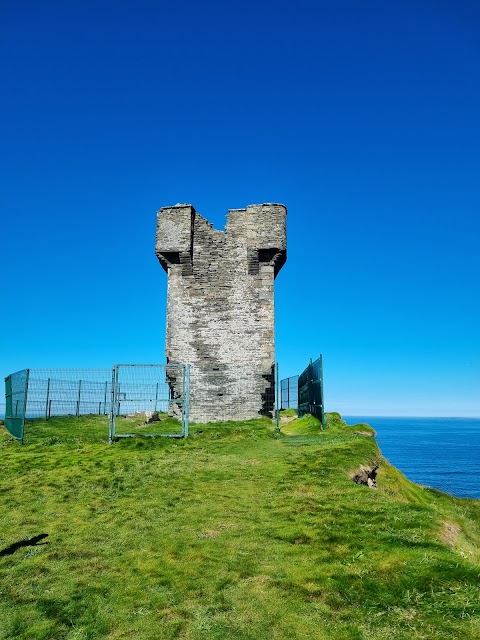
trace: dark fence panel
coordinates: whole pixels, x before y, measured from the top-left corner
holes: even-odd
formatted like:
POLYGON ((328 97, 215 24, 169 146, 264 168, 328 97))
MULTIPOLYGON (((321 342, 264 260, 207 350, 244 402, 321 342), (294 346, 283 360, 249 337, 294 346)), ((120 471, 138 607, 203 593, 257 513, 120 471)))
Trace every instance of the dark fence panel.
POLYGON ((323 368, 322 355, 314 362, 311 362, 298 378, 298 416, 300 417, 308 413, 317 417, 322 422, 322 430, 324 427, 324 405, 323 382, 323 368))
POLYGON ((11 435, 18 440, 23 441, 26 410, 28 384, 29 378, 29 370, 25 369, 12 374, 5 378, 5 396, 6 400, 5 417, 4 425, 11 435))
POLYGON ((297 375, 281 380, 280 387, 280 409, 283 410, 289 408, 298 409, 298 384, 299 376, 297 375))

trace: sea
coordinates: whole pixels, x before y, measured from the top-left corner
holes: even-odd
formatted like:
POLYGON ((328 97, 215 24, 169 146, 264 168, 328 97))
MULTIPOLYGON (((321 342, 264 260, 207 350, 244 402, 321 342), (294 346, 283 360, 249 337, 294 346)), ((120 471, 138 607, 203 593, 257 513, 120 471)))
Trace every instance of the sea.
POLYGON ((416 483, 441 490, 458 497, 480 499, 480 418, 398 417, 342 416, 348 424, 366 423, 373 427, 377 433, 377 441, 383 455, 393 465, 403 472, 407 478, 416 483))

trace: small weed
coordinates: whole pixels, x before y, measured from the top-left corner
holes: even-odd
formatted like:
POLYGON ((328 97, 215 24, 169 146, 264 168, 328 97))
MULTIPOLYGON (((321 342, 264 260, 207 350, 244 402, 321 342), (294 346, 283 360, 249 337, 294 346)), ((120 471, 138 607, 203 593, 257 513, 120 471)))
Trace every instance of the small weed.
POLYGON ((342 561, 341 565, 342 564, 346 566, 350 566, 365 555, 363 551, 359 552, 355 553, 347 560, 342 561))

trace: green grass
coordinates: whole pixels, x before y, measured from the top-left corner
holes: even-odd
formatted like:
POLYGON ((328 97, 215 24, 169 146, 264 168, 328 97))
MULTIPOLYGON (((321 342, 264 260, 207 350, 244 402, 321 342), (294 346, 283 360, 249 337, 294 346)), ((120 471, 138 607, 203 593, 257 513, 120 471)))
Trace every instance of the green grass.
POLYGON ((367 427, 347 427, 338 414, 327 414, 327 430, 320 432, 318 422, 309 415, 285 425, 281 438, 275 438, 272 423, 265 418, 245 423, 193 425, 189 440, 138 438, 104 444, 108 433, 106 417, 67 418, 30 425, 30 438, 23 447, 5 435, 1 439, 1 489, 0 549, 42 533, 48 534, 44 545, 19 547, 13 554, 0 557, 0 639, 124 639, 167 640, 172 638, 225 640, 302 639, 374 640, 389 639, 472 639, 480 637, 479 586, 480 501, 462 500, 408 482, 401 473, 382 459, 374 439, 361 434, 367 427), (377 491, 353 483, 348 475, 360 465, 381 461, 377 491))
MULTIPOLYGON (((57 444, 82 445, 88 443, 107 443, 109 436, 109 420, 108 416, 87 415, 78 419, 73 416, 59 417, 53 417, 46 421, 42 419, 28 420, 25 427, 24 444, 29 445, 36 444, 46 446, 57 444)), ((173 418, 169 418, 167 414, 160 414, 161 421, 146 424, 144 418, 134 416, 130 417, 117 416, 117 435, 127 434, 140 435, 181 435, 181 424, 179 420, 173 418)))
POLYGON ((286 417, 298 416, 297 415, 297 410, 292 408, 286 408, 288 409, 281 410, 280 413, 281 417, 285 416, 286 417))

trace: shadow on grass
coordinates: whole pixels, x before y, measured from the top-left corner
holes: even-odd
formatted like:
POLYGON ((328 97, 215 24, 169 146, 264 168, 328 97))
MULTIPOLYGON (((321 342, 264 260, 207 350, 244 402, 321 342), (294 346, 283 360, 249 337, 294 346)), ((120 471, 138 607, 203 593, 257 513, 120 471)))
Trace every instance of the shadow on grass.
POLYGON ((43 533, 29 539, 25 539, 18 542, 14 543, 8 547, 0 551, 0 557, 11 555, 20 548, 30 546, 40 546, 45 545, 50 543, 46 542, 40 543, 40 541, 49 536, 47 535, 49 534, 43 533))

